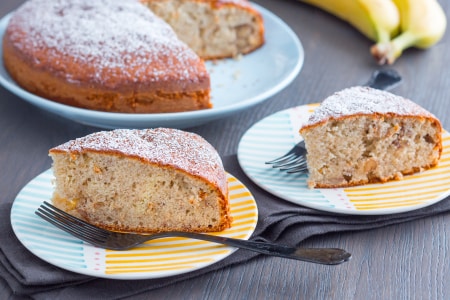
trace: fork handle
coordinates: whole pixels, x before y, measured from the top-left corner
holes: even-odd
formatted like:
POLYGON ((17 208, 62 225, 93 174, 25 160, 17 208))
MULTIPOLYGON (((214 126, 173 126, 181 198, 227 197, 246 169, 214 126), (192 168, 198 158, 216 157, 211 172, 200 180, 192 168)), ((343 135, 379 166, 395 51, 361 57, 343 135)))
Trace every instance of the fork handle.
POLYGON ((190 233, 179 232, 175 233, 170 233, 166 234, 162 233, 160 237, 164 236, 179 236, 197 239, 204 240, 248 250, 272 256, 276 256, 291 259, 327 265, 333 265, 340 264, 347 261, 351 258, 351 254, 342 249, 334 248, 310 248, 292 247, 264 242, 260 242, 230 238, 226 237, 201 234, 202 233, 190 233))

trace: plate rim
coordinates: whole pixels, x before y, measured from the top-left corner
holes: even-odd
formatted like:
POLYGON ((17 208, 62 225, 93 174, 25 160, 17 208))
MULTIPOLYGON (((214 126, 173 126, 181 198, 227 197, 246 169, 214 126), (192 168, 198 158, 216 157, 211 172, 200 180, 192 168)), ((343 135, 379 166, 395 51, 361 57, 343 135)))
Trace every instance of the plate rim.
MULTIPOLYGON (((283 73, 283 79, 266 91, 262 92, 242 101, 236 101, 231 105, 218 108, 185 112, 169 113, 143 114, 134 114, 98 111, 75 107, 55 102, 33 94, 23 89, 9 77, 4 66, 2 58, 0 61, 0 68, 5 71, 8 77, 4 77, 0 71, 0 84, 12 93, 23 100, 39 108, 54 114, 58 114, 73 121, 80 123, 103 128, 136 127, 131 125, 146 122, 150 124, 158 123, 164 124, 189 122, 189 125, 173 126, 178 128, 197 126, 213 120, 225 117, 230 114, 243 110, 267 100, 288 86, 299 74, 303 66, 305 53, 303 46, 298 36, 289 25, 271 11, 253 2, 249 3, 262 14, 264 19, 269 19, 277 25, 277 30, 282 30, 290 40, 295 51, 298 54, 296 58, 296 64, 290 67, 289 72, 283 73), (93 121, 91 119, 100 120, 102 124, 93 121), (122 125, 116 124, 120 121, 122 125)), ((14 11, 13 11, 0 18, 0 47, 3 43, 2 38, 6 29, 7 23, 11 17, 14 11)), ((254 51, 261 51, 260 48, 254 51)))
MULTIPOLYGON (((83 275, 99 278, 123 280, 132 280, 155 279, 168 277, 193 272, 208 267, 225 259, 231 255, 240 248, 224 245, 218 245, 214 243, 204 241, 209 244, 228 250, 227 253, 219 254, 215 254, 211 262, 208 262, 201 266, 197 266, 193 268, 171 271, 167 271, 163 274, 158 276, 155 272, 146 273, 144 272, 136 272, 134 277, 129 273, 119 274, 93 273, 92 268, 80 268, 72 267, 67 264, 62 264, 43 254, 29 246, 25 238, 14 223, 16 219, 15 214, 18 198, 28 189, 29 185, 42 176, 48 176, 52 177, 52 169, 49 168, 34 177, 22 187, 14 199, 11 207, 10 216, 10 224, 15 235, 21 244, 30 252, 40 259, 52 265, 68 271, 83 275)), ((245 231, 247 237, 242 240, 249 240, 255 232, 259 217, 259 212, 256 200, 252 193, 245 184, 232 174, 226 171, 228 184, 230 179, 237 182, 249 194, 253 207, 248 209, 254 214, 252 226, 250 230, 245 231)), ((101 249, 88 244, 80 240, 80 247, 83 247, 82 253, 85 247, 92 249, 100 249, 100 251, 107 251, 104 255, 110 254, 109 250, 101 249)), ((43 222, 48 225, 45 221, 40 219, 33 212, 40 205, 36 203, 33 211, 28 212, 30 218, 39 222, 43 222)), ((225 230, 233 230, 233 222, 231 227, 225 230)), ((119 251, 121 253, 125 253, 129 250, 119 251)), ((51 181, 46 183, 51 185, 51 181)), ((50 199, 41 199, 44 201, 50 199)), ((49 240, 58 240, 51 238, 49 240)), ((74 237, 72 239, 78 239, 74 237)), ((198 241, 194 239, 192 241, 198 241)))
MULTIPOLYGON (((333 208, 308 202, 291 198, 289 195, 287 196, 282 193, 263 184, 251 174, 243 162, 242 153, 243 142, 250 132, 257 126, 262 123, 266 122, 278 114, 289 113, 290 111, 318 105, 320 103, 309 103, 300 105, 280 110, 267 116, 255 123, 242 135, 238 144, 237 154, 238 162, 246 176, 248 176, 251 181, 264 190, 281 199, 297 205, 311 208, 322 211, 339 214, 340 215, 364 215, 368 216, 383 215, 389 215, 406 212, 417 210, 426 207, 430 206, 439 202, 450 196, 450 185, 445 193, 442 193, 437 197, 431 201, 427 201, 417 205, 413 205, 405 207, 388 208, 368 210, 352 210, 340 208, 333 208)), ((351 189, 352 187, 347 188, 337 188, 344 193, 343 189, 351 189)), ((332 190, 330 189, 314 189, 317 190, 332 190)), ((444 129, 444 134, 448 132, 444 129)), ((362 186, 356 186, 355 189, 362 186)), ((300 136, 298 140, 302 140, 300 136)))

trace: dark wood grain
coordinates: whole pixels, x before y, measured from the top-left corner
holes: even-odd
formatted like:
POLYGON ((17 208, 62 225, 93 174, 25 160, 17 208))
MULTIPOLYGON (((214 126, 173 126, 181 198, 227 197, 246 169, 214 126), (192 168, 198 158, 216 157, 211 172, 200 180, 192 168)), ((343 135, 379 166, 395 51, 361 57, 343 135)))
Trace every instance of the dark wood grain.
MULTIPOLYGON (((305 246, 343 247, 354 255, 351 261, 339 266, 327 266, 291 261, 278 258, 260 257, 244 264, 227 268, 150 292, 132 299, 360 299, 450 299, 450 286, 447 281, 450 271, 450 215, 446 214, 370 231, 333 234, 311 238, 304 242, 305 246)), ((282 109, 313 102, 318 102, 330 94, 342 88, 365 83, 372 71, 378 67, 369 53, 370 41, 343 21, 315 8, 293 0, 259 0, 255 1, 281 17, 299 36, 305 50, 305 61, 300 74, 288 87, 263 103, 255 106, 251 109, 205 125, 187 129, 203 136, 215 146, 221 155, 235 155, 240 138, 249 127, 262 118, 282 109)), ((27 103, 0 87, 0 187, 2 198, 11 201, 23 186, 36 175, 50 167, 50 160, 47 154, 49 148, 66 141, 99 130, 50 115, 27 103)), ((413 49, 407 50, 394 66, 405 79, 393 92, 410 98, 435 114, 442 122, 444 128, 450 128, 450 40, 448 31, 443 40, 433 48, 425 51, 413 49)), ((2 0, 0 4, 0 16, 4 15, 24 1, 2 0)), ((450 1, 440 1, 446 12, 450 10, 450 1)))

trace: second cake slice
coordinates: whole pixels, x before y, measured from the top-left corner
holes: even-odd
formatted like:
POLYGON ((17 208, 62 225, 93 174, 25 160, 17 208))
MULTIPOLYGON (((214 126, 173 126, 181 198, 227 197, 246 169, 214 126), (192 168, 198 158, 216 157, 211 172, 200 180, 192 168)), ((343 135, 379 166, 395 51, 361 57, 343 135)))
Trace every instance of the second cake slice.
POLYGON ((442 151, 441 124, 435 116, 418 105, 409 100, 391 93, 366 87, 353 87, 336 93, 323 101, 310 117, 308 121, 299 131, 306 143, 308 169, 310 174, 308 183, 310 187, 330 188, 335 187, 345 187, 402 178, 403 175, 414 173, 437 165, 442 151))

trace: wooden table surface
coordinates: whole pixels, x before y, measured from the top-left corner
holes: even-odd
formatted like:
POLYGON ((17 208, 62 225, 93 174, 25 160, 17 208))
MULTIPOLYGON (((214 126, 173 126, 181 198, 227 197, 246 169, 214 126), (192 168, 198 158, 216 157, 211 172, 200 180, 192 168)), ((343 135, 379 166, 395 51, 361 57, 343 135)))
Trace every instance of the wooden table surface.
MULTIPOLYGON (((193 299, 402 299, 450 299, 450 286, 448 280, 450 273, 450 213, 369 231, 333 234, 307 239, 304 246, 337 247, 346 249, 353 254, 351 262, 335 267, 330 267, 305 263, 295 263, 281 258, 261 257, 244 264, 227 268, 153 291, 140 298, 175 299, 188 295, 193 299)), ((280 110, 302 104, 320 101, 335 91, 351 86, 365 83, 372 71, 378 67, 369 53, 370 41, 347 24, 324 12, 293 0, 256 0, 256 2, 279 16, 296 32, 305 50, 305 59, 303 67, 297 78, 286 88, 266 101, 240 113, 205 125, 186 129, 201 135, 217 148, 221 155, 235 154, 239 140, 246 130, 259 120, 280 110)), ((86 126, 51 115, 31 105, 0 87, 0 182, 1 198, 10 201, 29 180, 50 167, 51 162, 47 155, 48 149, 67 140, 83 136, 101 129, 86 126)), ((450 128, 450 38, 447 32, 445 36, 434 48, 425 51, 413 49, 407 50, 393 66, 403 77, 403 83, 392 92, 412 99, 436 115, 442 122, 444 128, 450 128)), ((1 0, 0 5, 0 16, 4 15, 24 1, 12 0, 1 0)), ((446 12, 450 10, 450 1, 440 0, 446 12)))

